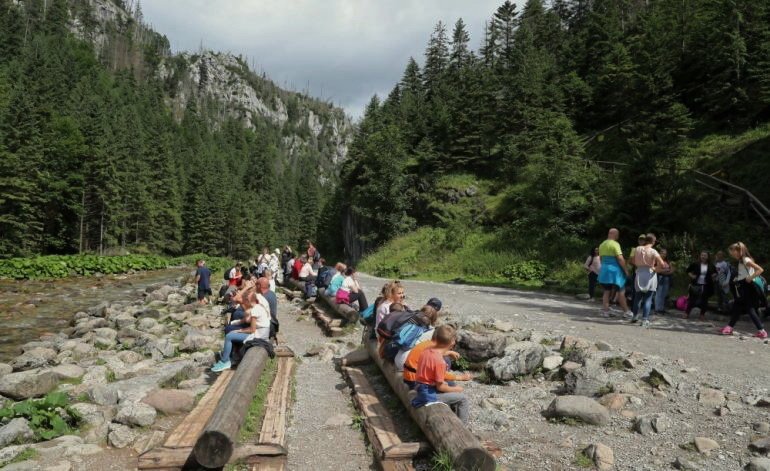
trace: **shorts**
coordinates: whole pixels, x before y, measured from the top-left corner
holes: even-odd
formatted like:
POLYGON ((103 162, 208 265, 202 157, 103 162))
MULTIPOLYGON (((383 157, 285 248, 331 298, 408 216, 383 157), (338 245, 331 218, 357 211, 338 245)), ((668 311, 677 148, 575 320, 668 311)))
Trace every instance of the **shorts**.
POLYGON ((197 298, 198 300, 202 300, 207 296, 211 296, 213 291, 209 288, 198 288, 197 294, 197 298))
POLYGON ((615 290, 619 292, 624 292, 625 290, 625 286, 620 286, 613 284, 602 284, 603 289, 608 291, 615 290))

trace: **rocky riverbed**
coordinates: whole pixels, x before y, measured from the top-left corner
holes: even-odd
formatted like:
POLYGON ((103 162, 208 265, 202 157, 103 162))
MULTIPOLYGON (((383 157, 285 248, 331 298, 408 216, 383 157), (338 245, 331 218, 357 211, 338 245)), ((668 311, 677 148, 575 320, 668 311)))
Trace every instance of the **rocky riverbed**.
POLYGON ((0 406, 58 391, 66 393, 74 410, 83 418, 79 433, 39 442, 26 418, 0 421, 0 468, 23 470, 37 469, 63 471, 74 469, 133 469, 137 455, 161 443, 165 435, 183 415, 192 409, 198 397, 207 390, 213 379, 207 369, 215 360, 215 351, 221 347, 221 306, 203 307, 194 302, 194 285, 179 286, 155 284, 146 288, 138 298, 129 301, 101 302, 76 313, 70 325, 21 345, 19 354, 6 363, 0 363, 0 406), (18 462, 20 456, 31 459, 18 462))

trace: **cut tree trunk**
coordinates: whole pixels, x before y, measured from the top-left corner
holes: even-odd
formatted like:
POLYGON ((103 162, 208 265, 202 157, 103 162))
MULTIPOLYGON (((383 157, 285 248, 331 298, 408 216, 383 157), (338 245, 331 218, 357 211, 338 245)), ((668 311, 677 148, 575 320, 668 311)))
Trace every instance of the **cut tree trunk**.
POLYGON ((379 357, 376 341, 370 341, 367 345, 370 357, 374 360, 409 413, 436 450, 443 450, 451 455, 454 469, 461 471, 495 471, 497 466, 494 458, 481 444, 477 438, 471 433, 448 406, 444 404, 437 404, 415 408, 411 404, 410 391, 403 381, 402 374, 397 372, 393 363, 385 361, 379 357))
POLYGON ((248 410, 261 375, 268 358, 266 350, 258 347, 249 349, 239 365, 205 428, 195 445, 193 451, 196 461, 207 468, 218 468, 227 464, 234 451, 239 430, 245 418, 244 411, 248 410))

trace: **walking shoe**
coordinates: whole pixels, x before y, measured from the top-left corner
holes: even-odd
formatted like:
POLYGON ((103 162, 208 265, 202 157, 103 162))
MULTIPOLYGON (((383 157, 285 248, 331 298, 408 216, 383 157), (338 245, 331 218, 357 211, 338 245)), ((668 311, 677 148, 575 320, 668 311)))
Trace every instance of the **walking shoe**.
POLYGON ((764 339, 768 338, 768 334, 766 330, 763 329, 757 332, 754 337, 761 339, 764 339))
POLYGON ((644 328, 649 328, 651 324, 650 321, 645 319, 644 321, 643 319, 641 326, 644 328))
POLYGON ((634 316, 633 312, 629 310, 624 313, 624 317, 627 319, 630 319, 634 317, 634 316))
POLYGON ((609 318, 611 315, 609 310, 604 310, 603 308, 600 312, 600 315, 604 318, 609 318))
POLYGON ((639 321, 639 316, 637 315, 635 315, 631 318, 630 323, 635 323, 639 321))
POLYGON ((216 364, 212 366, 211 371, 214 372, 220 372, 231 368, 231 364, 229 360, 225 362, 220 361, 216 363, 216 364))
POLYGON ((733 331, 733 328, 729 326, 725 326, 725 327, 721 329, 720 333, 723 335, 732 335, 733 331))

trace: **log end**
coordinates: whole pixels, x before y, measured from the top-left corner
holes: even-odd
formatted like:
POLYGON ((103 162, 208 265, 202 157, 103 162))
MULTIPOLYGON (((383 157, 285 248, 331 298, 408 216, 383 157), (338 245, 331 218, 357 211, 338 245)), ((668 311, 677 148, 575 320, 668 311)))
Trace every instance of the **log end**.
POLYGON ((232 456, 234 451, 233 442, 224 434, 218 431, 204 431, 197 441, 193 450, 193 454, 197 463, 207 468, 220 468, 226 465, 232 456))
POLYGON ((455 467, 460 471, 495 471, 497 468, 497 463, 493 456, 486 450, 480 447, 474 447, 463 450, 459 456, 455 458, 454 463, 455 467))

